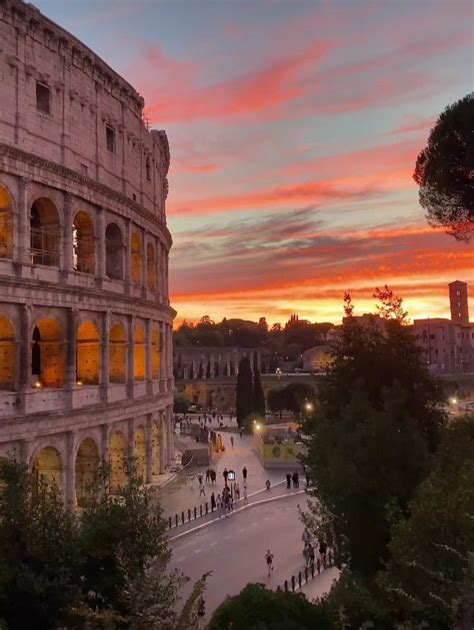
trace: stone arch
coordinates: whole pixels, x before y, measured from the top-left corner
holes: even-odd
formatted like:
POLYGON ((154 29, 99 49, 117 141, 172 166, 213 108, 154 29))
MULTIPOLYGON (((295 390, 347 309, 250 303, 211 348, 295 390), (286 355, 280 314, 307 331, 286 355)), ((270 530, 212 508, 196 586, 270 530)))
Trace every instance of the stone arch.
POLYGON ((133 456, 134 456, 137 469, 137 474, 141 479, 144 484, 146 481, 146 435, 144 427, 140 425, 135 430, 134 435, 133 456))
POLYGON ((108 224, 105 232, 106 254, 106 274, 110 279, 121 280, 123 279, 123 240, 121 228, 114 222, 108 224))
POLYGON ((141 238, 139 234, 133 231, 131 238, 131 280, 134 285, 141 285, 142 279, 142 261, 141 242, 141 238))
POLYGON ((54 446, 47 446, 42 448, 33 456, 32 461, 31 468, 33 476, 38 486, 42 480, 51 487, 55 487, 59 494, 64 495, 64 474, 63 465, 59 451, 54 446))
POLYGON ((64 383, 64 348, 62 332, 59 323, 53 318, 46 317, 40 320, 33 329, 32 338, 31 358, 32 374, 36 379, 34 385, 38 387, 61 388, 64 383))
POLYGON ((12 198, 6 187, 0 184, 0 258, 12 258, 13 254, 13 209, 12 198))
POLYGON ((142 326, 135 326, 134 333, 134 380, 144 380, 146 372, 146 352, 145 331, 142 326))
POLYGON ((87 437, 81 441, 77 452, 75 462, 75 485, 76 503, 78 507, 84 507, 90 502, 92 489, 92 484, 94 480, 94 476, 100 463, 99 450, 95 441, 91 437, 87 437))
POLYGON ((15 381, 15 329, 12 323, 4 316, 0 314, 0 390, 9 390, 14 389, 15 381))
POLYGON ((58 211, 56 206, 51 199, 44 197, 39 197, 32 203, 30 214, 30 252, 32 264, 36 264, 59 267, 60 237, 60 224, 58 211))
POLYGON ((127 346, 125 329, 121 324, 116 323, 111 326, 109 333, 109 381, 112 383, 126 383, 126 366, 127 346))
POLYGON ((94 322, 87 320, 80 324, 77 329, 76 338, 77 349, 76 356, 76 376, 78 384, 91 384, 95 385, 99 384, 100 370, 101 344, 99 330, 94 322))
POLYGON ((126 443, 124 435, 121 431, 116 431, 111 435, 108 453, 109 451, 110 474, 110 492, 115 495, 126 483, 125 461, 127 456, 126 451, 126 443))
POLYGON ((156 266, 155 249, 152 243, 147 243, 147 285, 149 290, 154 291, 156 290, 156 283, 157 273, 156 266))
POLYGON ((153 329, 152 332, 151 344, 152 360, 152 379, 159 379, 160 365, 160 358, 159 337, 159 333, 157 329, 153 329))
POLYGON ((152 459, 152 476, 157 477, 160 472, 160 446, 159 427, 157 423, 153 421, 152 426, 152 437, 151 435, 152 443, 151 455, 152 459))
POLYGON ((87 212, 80 210, 75 216, 73 223, 73 265, 75 270, 80 272, 93 274, 95 271, 95 244, 94 225, 90 216, 87 212))

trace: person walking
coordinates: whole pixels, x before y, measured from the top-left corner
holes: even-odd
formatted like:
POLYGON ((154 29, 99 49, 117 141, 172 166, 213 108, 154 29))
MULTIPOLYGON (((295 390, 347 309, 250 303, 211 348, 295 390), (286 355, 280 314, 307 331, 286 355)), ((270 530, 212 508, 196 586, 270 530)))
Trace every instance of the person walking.
POLYGON ((210 479, 210 471, 209 467, 206 471, 206 483, 209 483, 210 479))
POLYGON ((287 489, 291 489, 291 484, 292 478, 290 473, 288 472, 286 475, 287 489))
POLYGON ((244 482, 244 485, 246 485, 247 476, 248 472, 245 466, 242 471, 243 478, 244 482))
POLYGON ((293 474, 292 478, 293 482, 293 486, 294 488, 298 488, 299 486, 299 476, 297 471, 296 470, 293 474))
POLYGON ((309 554, 308 552, 309 565, 310 567, 314 566, 315 560, 315 556, 314 547, 309 542, 309 554))
POLYGON ((222 505, 222 499, 220 493, 218 493, 216 501, 216 508, 219 512, 219 519, 221 515, 222 505))
POLYGON ((310 483, 310 475, 308 471, 306 471, 305 474, 306 482, 306 486, 309 487, 310 483))
POLYGON ((234 438, 232 435, 230 439, 232 448, 234 448, 234 438))
POLYGON ((227 468, 226 467, 223 472, 223 476, 225 481, 225 485, 227 488, 228 472, 227 468))
POLYGON ((234 492, 236 499, 236 501, 239 501, 240 499, 240 488, 238 483, 235 483, 234 488, 234 492))
POLYGON ((273 555, 270 551, 270 549, 267 549, 267 554, 266 552, 265 558, 267 566, 268 573, 268 577, 270 577, 273 570, 273 560, 274 556, 273 555))
POLYGON ((213 512, 216 508, 216 501, 215 496, 213 491, 211 494, 211 500, 210 498, 211 504, 211 512, 213 512))
POLYGON ((243 428, 240 428, 239 431, 240 437, 242 440, 243 434, 243 428))
POLYGON ((319 546, 319 552, 321 556, 323 563, 324 568, 326 565, 326 560, 327 546, 325 542, 324 541, 320 541, 319 546))
POLYGON ((206 496, 204 483, 203 482, 203 478, 202 474, 199 474, 198 478, 200 491, 199 494, 199 496, 206 496))
POLYGON ((248 486, 244 485, 243 490, 243 500, 245 504, 248 504, 248 502, 247 487, 248 486))
POLYGON ((310 542, 310 534, 307 528, 305 526, 305 528, 302 535, 302 540, 304 543, 305 544, 309 544, 310 542))
POLYGON ((210 474, 211 478, 211 481, 214 485, 216 482, 216 472, 212 469, 211 468, 210 474))
POLYGON ((309 544, 307 543, 305 543, 303 550, 303 555, 305 563, 305 566, 308 566, 309 558, 309 544))

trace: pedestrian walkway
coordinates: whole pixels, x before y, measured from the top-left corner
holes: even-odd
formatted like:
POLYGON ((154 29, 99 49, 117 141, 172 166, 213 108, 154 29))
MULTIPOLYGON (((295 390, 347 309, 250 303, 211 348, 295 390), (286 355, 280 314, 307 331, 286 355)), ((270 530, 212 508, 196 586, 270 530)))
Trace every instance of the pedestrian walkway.
MULTIPOLYGON (((222 433, 225 450, 211 466, 217 472, 217 479, 215 484, 205 483, 206 497, 199 496, 198 473, 202 474, 205 482, 206 467, 194 467, 179 478, 162 488, 157 489, 157 495, 163 509, 163 516, 167 519, 188 510, 196 507, 199 512, 201 504, 204 511, 206 500, 210 506, 211 493, 214 492, 216 499, 218 494, 223 492, 224 482, 223 472, 226 467, 228 471, 234 470, 236 476, 235 480, 239 485, 242 493, 244 483, 242 473, 243 468, 247 468, 247 491, 249 496, 258 491, 265 490, 266 480, 270 481, 271 487, 285 479, 286 470, 268 470, 264 469, 254 448, 254 436, 244 435, 240 438, 239 433, 222 433), (234 436, 234 448, 231 444, 231 436, 234 436)), ((280 486, 279 493, 283 490, 284 486, 280 486)))

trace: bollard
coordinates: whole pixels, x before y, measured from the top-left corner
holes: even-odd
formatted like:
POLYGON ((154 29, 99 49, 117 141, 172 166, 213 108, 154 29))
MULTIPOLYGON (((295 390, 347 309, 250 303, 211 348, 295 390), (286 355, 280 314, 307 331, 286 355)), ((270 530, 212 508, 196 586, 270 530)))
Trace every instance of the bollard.
POLYGON ((175 516, 176 528, 178 525, 178 514, 176 514, 175 516))
POLYGON ((173 528, 172 527, 172 520, 170 515, 169 517, 169 529, 173 528))
POLYGON ((293 593, 295 590, 295 578, 293 574, 291 578, 292 589, 293 593))
POLYGON ((333 566, 333 555, 331 551, 329 551, 328 556, 329 565, 330 567, 333 566))
POLYGON ((181 516, 182 520, 182 524, 184 524, 185 520, 184 512, 183 510, 181 516))
POLYGON ((190 522, 191 518, 191 511, 192 510, 188 509, 188 522, 190 522))
POLYGON ((317 571, 318 575, 320 574, 321 570, 321 565, 319 557, 317 560, 317 571))
POLYGON ((301 571, 299 571, 298 576, 298 580, 299 588, 301 589, 302 584, 302 580, 301 571))
POLYGON ((288 582, 286 579, 284 583, 284 588, 285 592, 288 592, 288 582))
POLYGON ((207 516, 208 512, 208 504, 206 501, 205 506, 205 513, 207 516))
POLYGON ((308 568, 309 567, 305 566, 305 571, 304 569, 305 575, 305 581, 307 584, 308 580, 308 568))
MULTIPOLYGON (((197 517, 197 510, 195 506, 194 508, 194 519, 198 518, 197 517)), ((202 512, 202 507, 201 510, 202 512)))
POLYGON ((200 514, 201 518, 203 516, 203 512, 202 505, 200 505, 200 514))
POLYGON ((314 580, 315 573, 315 570, 314 561, 311 565, 311 575, 314 580))

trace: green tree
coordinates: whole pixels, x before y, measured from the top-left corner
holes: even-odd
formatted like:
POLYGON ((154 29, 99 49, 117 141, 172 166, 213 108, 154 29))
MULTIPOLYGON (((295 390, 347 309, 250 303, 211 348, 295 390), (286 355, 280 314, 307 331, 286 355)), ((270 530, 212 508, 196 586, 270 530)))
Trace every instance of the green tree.
POLYGON ((388 606, 399 621, 424 622, 434 629, 451 628, 456 621, 459 605, 465 586, 465 577, 469 568, 469 558, 474 552, 474 417, 459 420, 445 431, 432 473, 420 486, 409 506, 409 517, 401 519, 393 525, 391 541, 389 545, 390 557, 386 569, 379 574, 378 581, 388 601, 388 606))
POLYGON ((42 482, 36 483, 25 466, 12 461, 0 460, 0 617, 11 630, 38 629, 69 626, 71 619, 70 610, 80 601, 79 572, 80 563, 78 527, 73 515, 64 505, 54 488, 42 482))
POLYGON ((190 402, 188 398, 183 394, 176 394, 174 397, 174 404, 173 409, 175 413, 184 413, 184 414, 188 412, 190 402))
POLYGON ((303 411, 304 413, 304 405, 309 402, 315 403, 315 390, 309 383, 289 383, 283 390, 283 396, 285 403, 285 408, 292 412, 298 419, 303 411))
POLYGON ((428 139, 428 145, 418 156, 413 177, 420 187, 419 198, 421 206, 427 211, 428 221, 433 225, 448 228, 448 232, 460 240, 469 241, 474 230, 474 136, 473 131, 474 105, 474 92, 446 108, 439 117, 428 139))
POLYGON ((269 390, 267 396, 268 407, 272 412, 279 413, 281 418, 282 410, 286 409, 286 403, 284 393, 284 388, 282 387, 280 388, 274 388, 269 390))
POLYGON ((372 577, 388 556, 387 547, 390 537, 390 513, 399 510, 406 513, 408 503, 420 482, 429 471, 429 451, 436 448, 444 416, 435 405, 441 396, 422 363, 413 336, 397 319, 387 321, 382 329, 374 324, 359 323, 354 317, 348 317, 343 326, 339 341, 333 350, 333 361, 320 394, 318 417, 308 422, 307 431, 309 435, 307 463, 311 468, 314 481, 313 494, 318 499, 313 505, 313 518, 309 520, 318 535, 337 547, 339 563, 345 563, 357 574, 372 577))
POLYGON ((256 357, 254 361, 253 380, 254 378, 254 393, 253 397, 254 405, 254 411, 264 418, 265 418, 265 398, 261 382, 260 372, 258 367, 256 357))
POLYGON ((324 604, 314 605, 307 600, 304 595, 280 591, 267 590, 262 584, 248 584, 239 595, 227 598, 214 613, 208 626, 208 630, 273 630, 331 630, 335 627, 332 622, 324 604))
POLYGON ((245 356, 240 362, 238 369, 236 393, 236 414, 238 426, 241 427, 248 423, 250 417, 254 409, 254 392, 252 378, 252 372, 249 359, 245 356))

